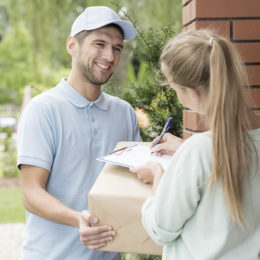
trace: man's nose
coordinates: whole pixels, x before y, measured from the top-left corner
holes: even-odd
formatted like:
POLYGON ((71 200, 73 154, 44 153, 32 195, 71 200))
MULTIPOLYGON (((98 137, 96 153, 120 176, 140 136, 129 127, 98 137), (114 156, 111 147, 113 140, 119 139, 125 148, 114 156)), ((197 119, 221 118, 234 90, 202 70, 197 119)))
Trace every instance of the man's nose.
POLYGON ((114 53, 112 48, 105 48, 104 53, 103 51, 103 56, 106 60, 110 62, 114 61, 114 53))

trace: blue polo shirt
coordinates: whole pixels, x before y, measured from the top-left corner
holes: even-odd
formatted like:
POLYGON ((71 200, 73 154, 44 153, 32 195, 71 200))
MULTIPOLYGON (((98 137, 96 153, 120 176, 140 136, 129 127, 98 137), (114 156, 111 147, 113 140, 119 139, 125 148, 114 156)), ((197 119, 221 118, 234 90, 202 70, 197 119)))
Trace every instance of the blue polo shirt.
MULTIPOLYGON (((96 158, 112 151, 117 143, 121 141, 140 141, 139 130, 134 110, 128 103, 116 97, 111 96, 102 92, 97 100, 93 102, 89 101, 69 85, 63 78, 56 87, 41 94, 32 99, 21 116, 18 127, 18 160, 17 165, 26 164, 37 166, 47 169, 50 173, 47 185, 47 191, 66 205, 78 211, 88 209, 88 194, 103 167, 104 163, 97 161, 96 158)), ((121 259, 117 253, 102 252, 90 250, 80 243, 78 228, 55 223, 44 219, 27 211, 26 226, 26 240, 23 247, 21 259, 30 260, 49 260, 106 259, 121 259)))

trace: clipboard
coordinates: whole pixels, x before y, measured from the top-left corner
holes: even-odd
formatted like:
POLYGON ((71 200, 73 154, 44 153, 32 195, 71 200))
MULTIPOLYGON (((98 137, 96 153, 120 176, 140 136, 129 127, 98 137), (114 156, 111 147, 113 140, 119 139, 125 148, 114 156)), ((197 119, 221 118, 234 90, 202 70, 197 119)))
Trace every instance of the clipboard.
POLYGON ((149 161, 154 161, 160 163, 164 169, 164 171, 167 167, 172 157, 171 155, 166 155, 158 156, 154 154, 151 154, 151 150, 150 147, 141 143, 136 143, 131 145, 122 147, 122 148, 116 150, 107 155, 100 157, 97 158, 98 161, 115 164, 118 165, 125 167, 131 168, 143 165, 144 164, 149 161))

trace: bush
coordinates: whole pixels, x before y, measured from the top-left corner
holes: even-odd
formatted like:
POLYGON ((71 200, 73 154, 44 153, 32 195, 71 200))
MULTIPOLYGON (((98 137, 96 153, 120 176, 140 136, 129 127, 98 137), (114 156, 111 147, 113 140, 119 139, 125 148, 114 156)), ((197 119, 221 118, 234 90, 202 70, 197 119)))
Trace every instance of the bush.
POLYGON ((19 172, 16 166, 16 160, 17 156, 16 147, 16 134, 12 132, 10 128, 3 128, 5 129, 0 129, 0 178, 3 177, 17 177, 19 176, 19 172))
POLYGON ((128 254, 127 254, 124 255, 124 260, 161 260, 161 256, 145 255, 128 254))
POLYGON ((160 86, 160 82, 164 80, 164 78, 160 70, 159 62, 159 58, 163 47, 166 43, 174 34, 173 25, 166 26, 159 31, 149 28, 140 32, 136 40, 136 47, 130 47, 130 50, 133 54, 133 65, 129 67, 128 75, 125 88, 121 98, 126 100, 134 107, 140 108, 149 115, 150 125, 145 128, 141 128, 141 134, 144 141, 150 141, 154 138, 159 135, 165 123, 170 116, 174 119, 169 132, 180 137, 182 136, 182 107, 178 100, 174 91, 166 86, 160 86), (133 68, 137 66, 139 68, 133 68))

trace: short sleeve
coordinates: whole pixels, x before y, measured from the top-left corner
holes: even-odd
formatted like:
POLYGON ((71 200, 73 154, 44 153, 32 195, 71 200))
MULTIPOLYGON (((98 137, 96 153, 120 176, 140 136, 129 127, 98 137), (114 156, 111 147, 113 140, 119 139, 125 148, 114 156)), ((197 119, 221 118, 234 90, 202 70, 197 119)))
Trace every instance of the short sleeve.
POLYGON ((53 159, 54 152, 54 148, 53 127, 51 119, 51 114, 47 106, 42 102, 37 101, 37 99, 33 99, 28 105, 22 114, 19 120, 18 127, 17 150, 17 165, 19 169, 21 164, 25 164, 37 166, 46 169, 50 171, 53 159))
POLYGON ((138 127, 137 117, 135 112, 133 108, 129 105, 130 107, 132 117, 133 127, 132 125, 133 131, 133 141, 137 141, 138 142, 142 141, 140 136, 139 125, 138 127))

